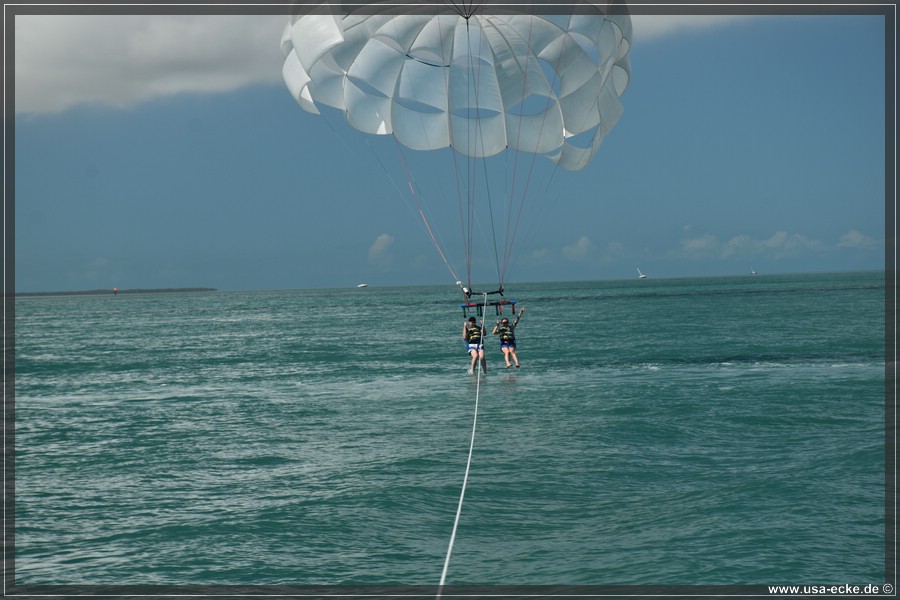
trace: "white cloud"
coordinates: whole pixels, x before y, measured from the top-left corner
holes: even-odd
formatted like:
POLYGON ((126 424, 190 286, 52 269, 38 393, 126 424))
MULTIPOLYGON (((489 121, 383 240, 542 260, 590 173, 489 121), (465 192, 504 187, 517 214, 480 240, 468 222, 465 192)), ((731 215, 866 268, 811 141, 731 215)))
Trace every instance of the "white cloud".
POLYGON ((548 251, 545 247, 532 252, 530 255, 531 260, 537 262, 541 262, 545 261, 548 257, 548 251))
POLYGON ((769 249, 776 249, 784 245, 788 241, 789 237, 787 233, 788 232, 780 231, 774 234, 773 236, 768 239, 761 242, 762 246, 769 249))
POLYGON ((581 236, 574 244, 565 246, 563 249, 563 253, 569 260, 576 261, 582 260, 590 254, 593 248, 593 244, 587 236, 581 236))
POLYGON ((767 239, 755 240, 746 235, 739 235, 734 237, 725 244, 722 253, 722 258, 741 257, 766 256, 776 259, 824 251, 827 247, 823 243, 798 234, 789 234, 784 231, 778 231, 767 239))
POLYGON ((386 266, 391 263, 392 257, 390 250, 394 243, 394 238, 387 234, 380 234, 370 247, 368 251, 368 259, 371 264, 376 265, 386 266))
POLYGON ((878 248, 882 246, 881 242, 875 239, 865 235, 854 229, 852 229, 845 234, 841 236, 837 246, 838 248, 857 249, 869 249, 878 248))
MULTIPOLYGON (((281 85, 281 34, 288 21, 287 15, 123 15, 17 15, 15 22, 15 99, 17 113, 54 113, 84 104, 129 108, 143 102, 180 93, 220 93, 259 83, 281 85)), ((656 39, 729 24, 746 16, 653 16, 631 15, 635 37, 640 40, 656 39)))
POLYGON ((288 19, 283 15, 257 16, 243 15, 18 15, 15 20, 15 72, 16 110, 20 113, 59 112, 80 104, 97 104, 119 108, 127 108, 148 100, 185 92, 199 93, 226 92, 254 83, 281 83, 280 35, 288 19))
POLYGON ((702 236, 686 239, 681 242, 681 247, 684 254, 694 257, 708 255, 716 249, 718 245, 718 241, 715 235, 707 233, 702 236))
POLYGON ((766 248, 773 251, 775 259, 806 254, 810 252, 819 252, 825 250, 826 246, 822 243, 799 234, 793 234, 789 235, 785 232, 781 231, 772 236, 770 239, 765 241, 766 248))
POLYGON ((682 240, 680 250, 670 255, 691 258, 712 258, 717 257, 724 260, 763 257, 771 259, 779 259, 825 252, 828 248, 824 243, 806 237, 800 234, 790 234, 784 231, 779 231, 767 238, 757 239, 745 234, 736 235, 722 244, 714 234, 707 233, 682 240))
POLYGON ((755 241, 748 235, 743 234, 732 237, 723 247, 721 254, 723 258, 742 257, 758 254, 761 249, 761 244, 755 241))

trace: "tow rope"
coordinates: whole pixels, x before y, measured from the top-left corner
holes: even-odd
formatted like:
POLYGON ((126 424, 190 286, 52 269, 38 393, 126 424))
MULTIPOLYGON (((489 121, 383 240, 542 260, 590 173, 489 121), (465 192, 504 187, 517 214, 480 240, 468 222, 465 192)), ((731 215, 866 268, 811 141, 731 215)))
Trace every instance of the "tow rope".
MULTIPOLYGON (((473 454, 480 392, 480 383, 482 371, 480 367, 478 358, 476 355, 476 367, 477 371, 475 400, 474 411, 468 456, 466 464, 465 472, 454 522, 447 552, 436 597, 436 600, 440 600, 443 591, 460 518, 473 454)), ((482 310, 480 325, 483 331, 484 325, 484 315, 486 311, 482 310)), ((484 292, 484 309, 488 304, 488 294, 484 292)), ((485 342, 484 337, 482 334, 481 345, 483 349, 485 342)))

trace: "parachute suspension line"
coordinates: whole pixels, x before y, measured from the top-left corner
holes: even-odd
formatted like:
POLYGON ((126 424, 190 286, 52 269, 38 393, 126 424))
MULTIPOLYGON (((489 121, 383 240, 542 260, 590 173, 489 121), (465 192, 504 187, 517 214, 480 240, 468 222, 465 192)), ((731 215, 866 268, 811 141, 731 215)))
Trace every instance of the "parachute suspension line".
MULTIPOLYGON (((472 268, 474 260, 473 253, 474 224, 475 202, 473 167, 475 160, 473 156, 471 160, 465 159, 466 168, 465 181, 466 219, 463 233, 466 245, 466 254, 468 274, 468 286, 471 290, 471 280, 472 268)), ((469 74, 473 72, 473 66, 471 48, 471 23, 467 17, 466 22, 467 63, 466 67, 469 74)), ((467 124, 466 143, 470 145, 474 132, 472 131, 473 125, 471 115, 467 115, 467 124)), ((466 85, 466 107, 471 106, 471 85, 466 85)))
MULTIPOLYGON (((463 226, 464 231, 463 235, 466 247, 469 286, 471 289, 471 277, 474 260, 474 243, 478 212, 478 153, 474 145, 481 144, 482 152, 485 146, 483 129, 480 122, 480 84, 481 63, 474 64, 471 31, 471 20, 466 19, 467 56, 467 68, 471 82, 467 87, 467 106, 474 108, 474 114, 469 114, 467 140, 470 150, 476 150, 471 153, 471 160, 466 160, 465 187, 467 211, 463 226)), ((502 283, 499 255, 497 248, 497 239, 486 157, 482 156, 481 165, 484 175, 486 196, 494 255, 494 260, 501 289, 502 283)), ((485 35, 479 30, 479 41, 478 56, 484 51, 485 35)))
MULTIPOLYGON (((542 193, 547 193, 550 189, 560 168, 558 163, 555 163, 548 179, 542 193)), ((541 203, 541 209, 550 208, 554 205, 558 199, 558 195, 550 195, 550 203, 541 203)), ((598 113, 600 112, 600 100, 598 97, 594 102, 598 113)), ((558 67, 561 61, 562 53, 560 53, 560 56, 557 60, 557 68, 556 81, 558 81, 558 67)), ((588 114, 586 113, 581 123, 582 128, 588 118, 588 114)), ((565 44, 569 42, 570 38, 566 37, 563 43, 565 44)))
POLYGON ((423 223, 437 250, 454 280, 458 282, 459 280, 458 276, 450 264, 441 248, 435 240, 435 237, 424 214, 420 207, 419 213, 423 223))
MULTIPOLYGON (((504 256, 504 278, 510 262, 510 261, 521 218, 527 197, 531 179, 533 175, 535 162, 537 155, 533 153, 525 180, 522 192, 521 200, 519 203, 514 226, 513 227, 512 235, 506 247, 506 252, 504 256)), ((541 129, 543 129, 544 120, 541 124, 541 129)))
POLYGON ((461 187, 461 177, 459 163, 457 159, 455 150, 451 147, 450 151, 453 162, 457 193, 457 202, 460 218, 460 227, 462 234, 463 249, 464 253, 464 258, 467 274, 466 284, 471 290, 471 262, 466 241, 466 230, 462 203, 463 195, 463 191, 461 187))
MULTIPOLYGON (((466 235, 467 230, 466 223, 466 217, 463 210, 463 198, 467 197, 467 193, 463 190, 461 169, 456 154, 455 146, 456 142, 453 138, 452 128, 449 146, 449 150, 452 160, 456 187, 457 205, 459 214, 464 263, 466 268, 466 287, 472 290, 471 279, 471 258, 469 245, 466 235)), ((446 65, 450 65, 452 60, 452 56, 447 56, 442 54, 442 62, 446 65)), ((445 81, 445 91, 449 97, 449 74, 445 81)), ((443 28, 439 19, 438 23, 441 30, 441 37, 443 37, 443 28)), ((456 9, 457 5, 453 3, 454 8, 457 13, 463 16, 460 11, 456 9)), ((442 53, 446 46, 442 44, 442 53)), ((449 120, 450 116, 448 113, 447 117, 449 120)))
MULTIPOLYGON (((513 210, 516 203, 516 187, 518 166, 520 153, 517 146, 514 152, 511 178, 509 185, 506 216, 506 223, 504 237, 504 253, 503 268, 501 276, 501 282, 505 279, 508 268, 512 245, 512 241, 515 237, 515 233, 510 233, 513 210)), ((527 85, 528 62, 530 58, 530 52, 525 53, 525 64, 523 68, 525 75, 522 79, 522 97, 524 102, 527 85)), ((521 131, 523 119, 521 114, 518 120, 517 138, 521 140, 521 131)), ((530 42, 533 25, 529 22, 529 37, 527 45, 530 50, 531 44, 530 42)), ((520 205, 524 205, 524 194, 520 205)))
MULTIPOLYGON (((478 118, 478 82, 476 68, 473 56, 471 33, 471 20, 466 19, 467 69, 474 85, 467 85, 467 108, 475 104, 475 115, 469 114, 467 142, 471 151, 474 138, 476 140, 481 130, 478 118), (471 97, 474 90, 474 99, 471 97)), ((477 186, 477 152, 473 152, 467 163, 468 205, 468 240, 471 263, 470 268, 474 265, 474 244, 478 205, 477 186)))
POLYGON ((485 173, 485 193, 488 205, 488 209, 490 221, 494 254, 494 261, 500 289, 503 287, 503 275, 501 271, 497 242, 497 233, 494 221, 493 206, 490 182, 487 171, 486 157, 482 157, 483 166, 485 173))
POLYGON ((416 210, 425 228, 427 233, 444 263, 448 269, 454 281, 459 281, 457 274, 448 260, 442 247, 432 230, 424 211, 420 195, 416 193, 416 187, 413 183, 405 157, 398 141, 394 138, 400 161, 403 167, 411 195, 416 203, 416 210))
POLYGON ((467 21, 480 7, 480 3, 475 0, 470 0, 469 2, 453 0, 449 0, 448 5, 452 7, 452 10, 467 21))
MULTIPOLYGON (((436 600, 440 600, 449 566, 450 560, 459 522, 473 454, 480 392, 481 370, 476 360, 476 366, 477 372, 475 402, 469 448, 464 477, 455 518, 437 593, 436 600)), ((481 312, 481 321, 479 326, 484 328, 484 322, 488 304, 488 293, 483 293, 483 309, 481 312)), ((483 335, 482 337, 482 345, 484 344, 483 335)))
MULTIPOLYGON (((407 181, 411 195, 416 203, 415 211, 420 217, 428 235, 431 239, 454 280, 458 281, 459 279, 436 238, 424 213, 420 196, 416 191, 405 157, 402 152, 398 141, 394 138, 407 181)), ((363 135, 362 140, 400 197, 410 210, 413 210, 393 175, 381 159, 380 153, 375 151, 367 137, 363 135)), ((349 146, 343 136, 339 134, 325 114, 321 113, 324 121, 334 135, 348 151, 358 156, 358 152, 349 146)))
MULTIPOLYGON (((461 178, 459 165, 454 147, 455 142, 452 138, 452 130, 449 150, 452 158, 456 187, 457 203, 460 216, 460 229, 462 233, 462 242, 464 259, 464 263, 466 267, 466 287, 472 290, 471 281, 471 260, 469 248, 466 242, 466 233, 465 220, 463 214, 462 203, 463 193, 461 187, 461 178)), ((441 43, 442 57, 442 64, 449 66, 452 61, 452 49, 451 56, 444 55, 445 45, 441 43)), ((451 0, 450 4, 453 6, 453 10, 465 18, 468 25, 468 17, 457 7, 459 6, 455 1, 451 0)), ((443 21, 438 18, 438 25, 441 39, 443 39, 443 21)), ((449 97, 449 75, 445 79, 445 92, 449 97)), ((455 276, 458 284, 461 280, 455 276)))
MULTIPOLYGON (((536 149, 532 154, 530 164, 522 193, 522 197, 512 234, 506 248, 507 252, 504 258, 504 278, 511 260, 511 254, 518 231, 522 214, 533 174, 537 154, 536 149)), ((551 84, 551 89, 560 82, 559 70, 564 52, 560 51, 553 70, 554 78, 551 84)), ((541 139, 546 119, 547 110, 550 106, 551 96, 548 95, 545 107, 544 117, 541 121, 537 140, 541 139)), ((527 44, 531 49, 532 40, 533 24, 529 24, 527 44)), ((559 168, 557 163, 551 174, 551 180, 559 168)), ((570 41, 570 36, 565 36, 563 42, 564 46, 570 41)), ((527 72, 527 61, 532 53, 528 52, 526 56, 526 74, 527 72)), ((527 78, 527 76, 523 81, 523 96, 527 78)), ((517 181, 514 175, 513 182, 517 181)), ((545 191, 549 188, 549 183, 545 191)))
MULTIPOLYGON (((532 227, 534 222, 540 221, 541 214, 548 208, 555 206, 556 202, 559 198, 558 194, 551 194, 549 202, 543 202, 539 203, 538 213, 532 217, 532 227)), ((559 163, 555 162, 545 185, 541 193, 546 194, 550 191, 552 183, 560 169, 559 163)), ((551 87, 559 84, 560 80, 559 73, 559 69, 562 59, 563 52, 561 51, 558 57, 554 70, 554 79, 551 83, 551 87)), ((567 36, 563 42, 564 46, 571 39, 567 36)), ((597 100, 598 108, 599 111, 599 100, 597 100)), ((549 97, 548 99, 548 107, 549 105, 549 97)), ((529 233, 526 230, 526 235, 529 233)))
MULTIPOLYGON (((521 193, 521 199, 518 203, 514 225, 510 228, 513 210, 516 203, 516 190, 517 174, 519 163, 519 150, 516 150, 513 166, 512 187, 510 191, 509 210, 507 217, 507 223, 504 258, 503 263, 503 273, 501 279, 505 279, 511 260, 513 250, 532 177, 537 156, 536 152, 538 148, 536 146, 532 154, 530 163, 521 193)), ((524 100, 527 86, 528 61, 530 60, 532 52, 527 52, 524 70, 525 75, 522 82, 522 95, 524 100)), ((547 110, 550 104, 550 96, 548 95, 544 113, 544 117, 541 121, 541 126, 535 144, 539 143, 546 119, 547 110)), ((528 34, 526 44, 530 50, 532 46, 533 23, 529 23, 528 34)), ((523 118, 519 117, 519 129, 521 130, 523 118)))
MULTIPOLYGON (((497 233, 494 221, 493 206, 493 198, 491 192, 489 172, 486 156, 481 156, 481 162, 484 175, 485 187, 485 196, 487 201, 494 256, 494 261, 497 273, 499 289, 503 289, 503 276, 501 270, 499 256, 497 246, 497 233)), ((482 30, 479 36, 479 45, 478 54, 482 56, 485 34, 482 30)), ((479 126, 478 131, 478 139, 483 150, 485 147, 483 128, 479 126)), ((479 87, 476 87, 475 94, 475 108, 477 114, 480 110, 479 91, 479 87)), ((479 61, 474 81, 480 82, 480 76, 482 65, 479 61)), ((480 29, 484 29, 485 22, 480 29)), ((473 164, 477 158, 473 157, 473 164)), ((475 122, 480 123, 480 118, 475 122)))
MULTIPOLYGON (((363 136, 362 139, 370 152, 400 197, 406 202, 405 196, 398 185, 394 177, 382 161, 378 153, 372 147, 367 137, 363 136)), ((334 138, 338 139, 343 146, 351 153, 361 158, 359 152, 347 144, 343 135, 338 132, 327 117, 325 112, 321 112, 322 119, 331 131, 334 138)))

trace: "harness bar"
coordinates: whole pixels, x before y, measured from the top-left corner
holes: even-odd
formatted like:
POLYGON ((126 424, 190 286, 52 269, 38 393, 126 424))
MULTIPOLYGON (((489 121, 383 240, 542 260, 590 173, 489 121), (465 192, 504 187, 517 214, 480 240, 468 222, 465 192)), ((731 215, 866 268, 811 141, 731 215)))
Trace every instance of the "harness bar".
POLYGON ((482 303, 468 302, 459 304, 464 313, 464 317, 468 317, 468 309, 475 308, 477 316, 482 317, 484 307, 489 306, 494 306, 498 317, 502 314, 502 307, 507 305, 511 306, 512 314, 516 314, 515 310, 516 300, 501 300, 490 302, 482 303))

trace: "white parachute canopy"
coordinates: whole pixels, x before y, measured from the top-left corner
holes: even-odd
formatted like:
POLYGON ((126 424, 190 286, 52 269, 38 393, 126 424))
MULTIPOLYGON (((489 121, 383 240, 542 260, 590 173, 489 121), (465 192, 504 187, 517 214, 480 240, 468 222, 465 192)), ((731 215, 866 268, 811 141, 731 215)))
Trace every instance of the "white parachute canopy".
POLYGON ((370 8, 363 14, 327 14, 328 9, 292 17, 282 36, 283 76, 292 95, 305 110, 318 114, 317 103, 341 110, 349 124, 362 132, 394 136, 401 144, 414 150, 432 150, 449 147, 466 156, 489 157, 508 149, 544 155, 564 169, 576 171, 586 166, 622 113, 620 98, 630 79, 628 55, 632 33, 630 17, 617 5, 616 15, 598 8, 590 14, 548 15, 496 10, 482 3, 479 14, 462 15, 443 5, 377 12, 370 8))

